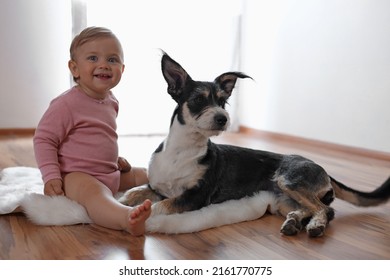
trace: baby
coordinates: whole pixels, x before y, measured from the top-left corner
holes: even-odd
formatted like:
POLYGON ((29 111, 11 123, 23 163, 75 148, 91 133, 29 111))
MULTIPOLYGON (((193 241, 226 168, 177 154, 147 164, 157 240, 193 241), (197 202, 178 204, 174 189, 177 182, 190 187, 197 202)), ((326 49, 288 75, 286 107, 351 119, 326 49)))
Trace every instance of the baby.
POLYGON ((85 29, 73 39, 70 49, 70 60, 68 65, 76 85, 53 100, 39 123, 34 136, 34 149, 37 163, 42 175, 44 183, 44 194, 49 195, 64 195, 85 207, 91 219, 98 225, 112 229, 125 230, 136 236, 143 235, 145 231, 145 222, 151 213, 151 201, 146 200, 140 205, 134 208, 123 205, 114 198, 114 194, 132 187, 148 183, 146 169, 133 167, 123 158, 118 157, 118 149, 116 127, 116 119, 118 112, 118 102, 111 91, 120 81, 125 67, 123 51, 120 43, 116 36, 108 29, 99 27, 90 27, 85 29))

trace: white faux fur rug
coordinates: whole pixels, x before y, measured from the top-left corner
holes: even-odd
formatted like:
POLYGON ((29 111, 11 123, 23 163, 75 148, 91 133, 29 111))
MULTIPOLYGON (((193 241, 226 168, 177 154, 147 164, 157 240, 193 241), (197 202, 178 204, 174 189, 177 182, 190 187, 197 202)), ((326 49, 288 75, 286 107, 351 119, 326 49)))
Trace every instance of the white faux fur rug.
POLYGON ((43 194, 43 184, 39 169, 28 167, 11 167, 0 170, 0 214, 6 214, 11 213, 20 206, 27 216, 33 223, 41 225, 69 225, 83 223, 90 223, 92 222, 83 206, 63 196, 50 197, 43 194))
MULTIPOLYGON (((29 219, 34 223, 40 225, 70 225, 84 223, 92 223, 84 207, 64 196, 54 196, 52 197, 43 195, 43 183, 41 179, 41 174, 37 168, 23 167, 11 167, 0 170, 0 214, 5 214, 12 213, 16 208, 20 207, 29 219)), ((237 200, 228 201, 218 204, 213 204, 196 211, 187 212, 179 214, 165 215, 153 215, 153 210, 151 216, 146 222, 146 232, 173 233, 188 233, 195 232, 215 227, 251 220, 257 219, 263 216, 267 210, 273 211, 275 201, 275 197, 267 192, 260 192, 251 197, 247 197, 237 200)))
POLYGON ((17 207, 21 206, 21 203, 25 196, 32 193, 43 194, 43 183, 41 179, 41 174, 37 168, 25 167, 9 167, 11 168, 6 168, 0 171, 0 214, 5 214, 13 212, 17 207))

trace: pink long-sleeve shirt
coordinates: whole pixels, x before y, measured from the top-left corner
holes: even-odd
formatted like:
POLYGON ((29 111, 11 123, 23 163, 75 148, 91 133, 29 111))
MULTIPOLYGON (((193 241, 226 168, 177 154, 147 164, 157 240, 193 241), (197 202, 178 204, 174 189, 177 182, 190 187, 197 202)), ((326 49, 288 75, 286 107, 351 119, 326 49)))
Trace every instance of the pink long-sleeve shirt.
POLYGON ((61 179, 66 174, 77 171, 84 172, 93 176, 105 184, 114 194, 119 188, 120 172, 117 165, 118 153, 116 126, 116 120, 119 106, 118 102, 111 92, 104 100, 98 100, 88 96, 77 87, 73 87, 53 100, 39 123, 34 136, 34 150, 37 163, 42 175, 44 183, 52 179, 61 179))

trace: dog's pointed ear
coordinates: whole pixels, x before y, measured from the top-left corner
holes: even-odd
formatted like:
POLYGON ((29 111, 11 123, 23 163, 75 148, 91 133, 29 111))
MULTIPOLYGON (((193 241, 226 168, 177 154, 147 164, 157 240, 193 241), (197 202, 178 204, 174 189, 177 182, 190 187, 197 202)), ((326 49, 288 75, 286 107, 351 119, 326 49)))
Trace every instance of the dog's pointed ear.
POLYGON ((162 59, 161 64, 163 76, 166 81, 168 85, 167 91, 172 97, 176 102, 183 91, 183 90, 187 81, 191 80, 191 78, 183 68, 175 61, 171 58, 164 52, 162 59))
POLYGON ((217 85, 218 84, 221 89, 229 96, 231 95, 232 91, 233 90, 237 80, 237 78, 248 78, 252 79, 251 77, 243 73, 239 72, 227 72, 217 77, 214 81, 217 85))

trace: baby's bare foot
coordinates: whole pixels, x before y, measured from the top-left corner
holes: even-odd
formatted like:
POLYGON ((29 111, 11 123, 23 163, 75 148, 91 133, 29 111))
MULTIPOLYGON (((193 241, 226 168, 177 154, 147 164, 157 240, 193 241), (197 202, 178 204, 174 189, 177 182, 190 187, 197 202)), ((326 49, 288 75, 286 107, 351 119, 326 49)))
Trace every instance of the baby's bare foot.
POLYGON ((139 236, 144 234, 145 232, 145 223, 146 219, 150 216, 151 212, 151 201, 147 198, 142 204, 137 206, 132 209, 129 215, 128 228, 128 232, 135 236, 139 236))

